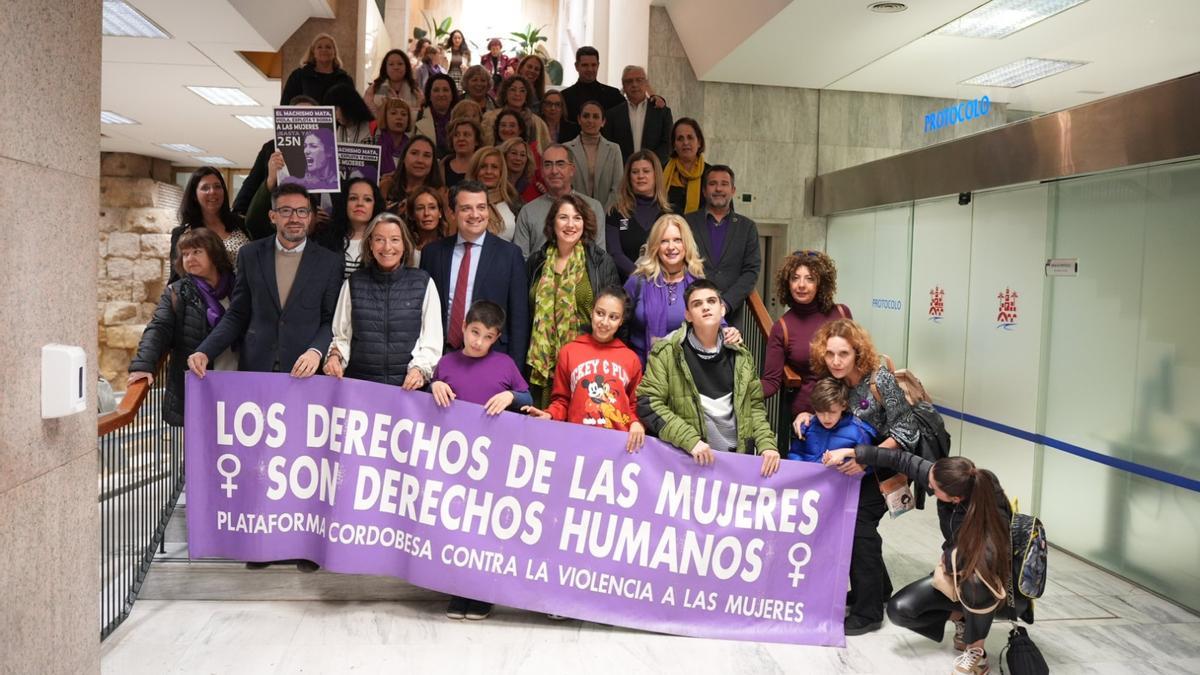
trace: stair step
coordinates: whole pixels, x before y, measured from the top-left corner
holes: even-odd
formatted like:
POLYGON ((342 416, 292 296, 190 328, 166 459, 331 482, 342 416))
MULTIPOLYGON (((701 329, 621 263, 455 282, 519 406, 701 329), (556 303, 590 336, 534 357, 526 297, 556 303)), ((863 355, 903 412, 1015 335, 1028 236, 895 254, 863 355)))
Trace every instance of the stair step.
POLYGON ((342 574, 323 571, 313 573, 299 572, 294 565, 279 565, 260 570, 247 570, 243 562, 216 558, 190 560, 187 541, 186 512, 186 496, 182 494, 165 531, 163 551, 156 555, 138 597, 149 600, 287 600, 291 601, 318 600, 368 601, 375 600, 435 600, 445 596, 392 577, 342 574))
POLYGON ((227 601, 280 600, 334 600, 357 601, 384 600, 434 600, 444 596, 440 593, 412 585, 395 577, 342 574, 324 571, 309 573, 299 572, 294 565, 279 565, 260 570, 247 570, 243 562, 221 559, 187 560, 186 544, 167 544, 167 553, 158 555, 150 568, 138 599, 153 600, 223 600, 227 601))

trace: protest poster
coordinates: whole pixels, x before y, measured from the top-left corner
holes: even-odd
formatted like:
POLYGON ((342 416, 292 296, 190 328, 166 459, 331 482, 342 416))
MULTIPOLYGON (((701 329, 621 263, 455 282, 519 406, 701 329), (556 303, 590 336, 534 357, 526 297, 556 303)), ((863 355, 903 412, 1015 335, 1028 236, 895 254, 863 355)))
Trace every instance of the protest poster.
POLYGON ((319 376, 301 380, 282 374, 209 372, 203 380, 186 374, 186 446, 189 554, 247 560, 309 559, 334 572, 389 575, 438 591, 535 611, 665 633, 727 639, 843 646, 844 605, 860 480, 815 464, 787 461, 773 477, 762 479, 758 457, 721 453, 713 466, 701 467, 681 451, 649 437, 639 453, 625 453, 625 433, 504 413, 489 418, 480 406, 457 400, 443 410, 427 394, 374 383, 319 376))
POLYGON ((328 193, 340 191, 337 151, 335 109, 331 106, 281 106, 274 108, 275 127, 275 146, 284 156, 285 169, 279 176, 280 183, 294 183, 302 185, 313 193, 328 193))
POLYGON ((374 184, 378 184, 381 150, 380 146, 368 144, 345 144, 338 144, 338 167, 341 181, 345 182, 351 179, 360 177, 365 178, 374 184))

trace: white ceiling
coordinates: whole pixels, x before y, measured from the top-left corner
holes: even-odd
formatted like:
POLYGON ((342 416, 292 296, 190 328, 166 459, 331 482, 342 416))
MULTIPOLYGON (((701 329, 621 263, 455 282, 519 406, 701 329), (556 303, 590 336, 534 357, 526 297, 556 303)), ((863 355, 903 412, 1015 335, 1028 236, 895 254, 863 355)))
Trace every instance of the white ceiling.
MULTIPOLYGON (((1052 111, 1166 80, 1200 70, 1200 0, 1091 0, 999 41, 929 35, 938 27, 984 3, 980 0, 908 0, 908 10, 895 15, 869 12, 869 0, 653 0, 666 7, 700 80, 973 99, 983 95, 1021 110, 1052 111), (1088 65, 1014 89, 967 86, 958 82, 1027 56, 1089 61, 1088 65)), ((238 55, 238 51, 275 51, 310 16, 332 17, 327 0, 127 0, 171 35, 171 40, 103 37, 102 108, 138 120, 138 125, 102 125, 102 150, 138 152, 186 165, 197 164, 193 156, 160 148, 157 143, 188 143, 247 168, 271 131, 252 129, 235 118, 235 114, 269 115, 280 93, 280 82, 265 78, 238 55), (187 85, 239 87, 262 105, 254 107, 214 106, 186 89, 187 85)))
POLYGON ((102 37, 102 108, 136 120, 138 125, 101 125, 103 151, 124 151, 168 159, 178 164, 195 165, 194 155, 165 150, 158 143, 187 143, 202 149, 205 156, 222 156, 243 167, 250 167, 260 146, 272 136, 270 130, 252 129, 233 115, 270 115, 280 96, 281 82, 266 78, 239 55, 237 51, 275 51, 310 16, 332 18, 327 0, 205 0, 197 3, 180 0, 126 0, 171 35, 172 39, 102 37), (186 85, 238 87, 262 105, 253 107, 212 105, 187 89, 186 85))
MULTIPOLYGON (((868 11, 869 0, 793 0, 736 47, 715 58, 709 50, 702 58, 692 57, 693 45, 711 44, 696 20, 685 18, 697 10, 692 0, 667 0, 666 5, 700 80, 973 99, 983 95, 1021 110, 1053 111, 1195 72, 1200 68, 1200 3, 1195 0, 1091 0, 998 41, 929 35, 940 26, 986 2, 982 0, 907 0, 908 10, 894 15, 868 11), (962 85, 958 82, 1025 57, 1089 61, 1088 65, 1013 89, 962 85)), ((748 0, 740 5, 752 13, 755 6, 775 4, 766 0, 748 0)), ((706 29, 720 31, 719 24, 706 29)))

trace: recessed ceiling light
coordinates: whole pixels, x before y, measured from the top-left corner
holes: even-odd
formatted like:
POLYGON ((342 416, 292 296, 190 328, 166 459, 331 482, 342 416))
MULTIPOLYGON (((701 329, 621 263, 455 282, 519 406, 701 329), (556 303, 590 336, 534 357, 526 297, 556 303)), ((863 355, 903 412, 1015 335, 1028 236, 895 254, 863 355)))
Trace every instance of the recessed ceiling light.
POLYGON ((169 35, 140 12, 122 0, 103 0, 102 34, 107 36, 136 37, 170 39, 169 35))
POLYGON ((981 74, 967 80, 962 81, 961 84, 1013 88, 1085 65, 1088 62, 1078 61, 1025 58, 981 74))
POLYGON ((102 124, 123 124, 128 125, 137 124, 139 123, 131 119, 110 111, 101 110, 100 119, 102 124))
POLYGON ((940 35, 975 38, 1000 39, 1082 3, 1087 0, 994 0, 940 27, 935 33, 940 35))
POLYGON ((235 115, 235 117, 250 127, 257 129, 273 129, 273 118, 269 116, 243 115, 235 115))
POLYGON ((248 106, 259 106, 258 102, 253 99, 239 89, 226 87, 215 87, 187 86, 188 89, 215 105, 248 106))
POLYGON ((203 164, 210 165, 233 165, 233 162, 221 156, 199 156, 194 158, 195 159, 203 164))
POLYGON ((869 5, 868 10, 879 13, 897 13, 905 11, 908 8, 906 4, 898 2, 876 2, 869 5))
POLYGON ((160 143, 159 146, 176 152, 187 153, 201 153, 205 151, 189 144, 174 144, 160 143))

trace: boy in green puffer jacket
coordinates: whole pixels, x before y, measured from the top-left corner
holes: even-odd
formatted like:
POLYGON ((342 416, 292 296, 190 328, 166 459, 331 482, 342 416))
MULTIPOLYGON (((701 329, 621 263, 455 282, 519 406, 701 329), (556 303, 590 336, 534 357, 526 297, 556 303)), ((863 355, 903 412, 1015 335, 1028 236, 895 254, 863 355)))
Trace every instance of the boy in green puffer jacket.
POLYGON ((752 355, 742 345, 725 345, 720 331, 725 308, 718 289, 711 281, 701 279, 694 282, 685 292, 685 325, 659 341, 650 351, 644 376, 638 388, 638 416, 651 434, 686 451, 703 467, 713 464, 717 451, 756 452, 763 457, 761 474, 765 477, 776 473, 780 460, 776 438, 769 424, 752 355))

